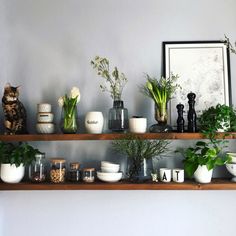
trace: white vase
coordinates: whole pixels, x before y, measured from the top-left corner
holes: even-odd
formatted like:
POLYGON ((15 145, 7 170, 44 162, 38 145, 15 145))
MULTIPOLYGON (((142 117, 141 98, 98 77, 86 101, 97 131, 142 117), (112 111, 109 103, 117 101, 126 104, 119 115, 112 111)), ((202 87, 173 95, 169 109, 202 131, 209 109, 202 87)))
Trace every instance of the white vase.
POLYGON ((85 120, 85 127, 87 132, 93 134, 97 134, 102 133, 103 129, 104 120, 102 112, 95 111, 91 111, 91 112, 86 113, 85 120))
POLYGON ((202 166, 199 165, 197 169, 194 173, 194 177, 196 182, 201 183, 210 183, 212 178, 213 170, 214 169, 208 170, 206 165, 202 165, 202 166))
POLYGON ((23 166, 23 164, 17 167, 16 166, 15 164, 1 164, 1 171, 0 175, 3 182, 10 183, 18 183, 23 179, 25 171, 25 166, 23 166))

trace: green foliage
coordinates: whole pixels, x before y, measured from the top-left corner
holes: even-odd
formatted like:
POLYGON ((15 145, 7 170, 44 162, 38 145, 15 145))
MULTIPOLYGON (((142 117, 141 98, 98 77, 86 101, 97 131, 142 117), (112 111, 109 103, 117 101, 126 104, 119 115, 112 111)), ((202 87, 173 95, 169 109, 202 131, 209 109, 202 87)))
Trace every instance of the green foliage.
POLYGON ((97 74, 106 80, 106 81, 109 85, 109 87, 108 87, 104 85, 100 85, 101 90, 104 92, 106 91, 110 93, 111 97, 116 100, 121 100, 121 97, 123 89, 128 80, 127 79, 124 74, 125 73, 120 73, 117 68, 115 66, 112 72, 110 72, 110 68, 109 61, 107 58, 104 58, 97 56, 91 61, 91 66, 92 64, 93 68, 97 70, 97 74))
POLYGON ((30 164, 34 159, 35 161, 35 154, 39 153, 41 152, 37 149, 35 149, 31 146, 26 143, 22 143, 16 144, 0 142, 0 163, 9 164, 15 164, 18 168, 22 163, 24 166, 30 164))
POLYGON ((144 159, 148 160, 161 154, 168 150, 168 148, 169 142, 165 140, 144 140, 134 135, 131 135, 124 139, 112 141, 113 149, 120 153, 125 155, 129 158, 131 165, 131 167, 128 174, 130 179, 132 179, 141 169, 143 162, 144 159))
POLYGON ((219 105, 213 106, 205 110, 199 118, 199 121, 201 130, 208 138, 213 139, 215 138, 216 133, 218 129, 223 129, 227 131, 236 131, 236 113, 234 109, 232 107, 225 105, 217 104, 219 105))
POLYGON ((177 89, 178 88, 180 88, 180 85, 176 84, 177 78, 178 80, 178 75, 171 75, 171 77, 167 78, 161 77, 158 81, 155 77, 151 78, 147 73, 146 76, 147 81, 145 85, 141 86, 141 92, 145 95, 153 99, 156 104, 163 104, 163 103, 167 104, 167 103, 172 97, 172 96, 177 89))
POLYGON ((206 165, 208 170, 214 169, 217 166, 221 166, 231 161, 230 157, 226 155, 221 157, 220 153, 222 149, 225 146, 220 146, 215 143, 210 142, 198 141, 195 146, 195 147, 188 148, 184 151, 180 150, 180 151, 184 156, 184 160, 183 160, 185 172, 187 173, 188 177, 192 177, 198 166, 206 165))
POLYGON ((235 41, 234 46, 232 45, 229 38, 225 35, 225 38, 226 42, 225 43, 228 48, 232 54, 233 53, 236 54, 236 43, 235 41))

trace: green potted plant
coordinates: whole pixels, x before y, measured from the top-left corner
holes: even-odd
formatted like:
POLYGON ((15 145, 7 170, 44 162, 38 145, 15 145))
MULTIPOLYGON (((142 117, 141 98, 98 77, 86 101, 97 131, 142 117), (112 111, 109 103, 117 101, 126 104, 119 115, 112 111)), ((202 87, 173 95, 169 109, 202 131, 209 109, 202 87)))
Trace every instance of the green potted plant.
POLYGON ((146 84, 141 86, 141 92, 148 97, 149 97, 154 100, 155 106, 155 118, 157 122, 157 124, 151 126, 150 128, 150 132, 163 132, 170 131, 171 127, 167 125, 168 116, 167 109, 167 104, 168 102, 172 97, 174 93, 180 86, 176 82, 178 78, 178 75, 174 75, 172 74, 169 78, 161 77, 159 80, 154 77, 153 78, 146 74, 146 78, 147 80, 146 84))
POLYGON ((109 85, 100 85, 101 90, 104 92, 109 92, 111 97, 113 100, 113 108, 109 109, 108 128, 114 132, 122 132, 128 129, 128 111, 124 106, 122 99, 121 100, 122 92, 124 87, 127 82, 127 78, 125 77, 124 73, 119 72, 119 71, 116 66, 111 72, 110 69, 109 59, 97 56, 91 62, 92 67, 96 70, 98 75, 105 79, 105 82, 109 85))
POLYGON ((227 155, 223 156, 219 154, 224 146, 225 141, 215 141, 213 144, 212 142, 198 141, 195 145, 195 147, 190 147, 183 151, 179 151, 183 154, 184 158, 183 162, 184 164, 184 169, 188 177, 194 177, 196 182, 203 183, 207 183, 211 182, 213 171, 213 169, 217 166, 221 166, 231 161, 231 158, 227 155))
POLYGON ((112 143, 114 150, 122 154, 126 155, 128 159, 127 174, 128 179, 132 181, 141 181, 150 178, 152 169, 152 158, 156 157, 168 150, 169 141, 163 140, 145 140, 140 138, 136 136, 130 136, 120 140, 116 140, 112 143))
POLYGON ((209 138, 213 138, 216 134, 216 132, 222 132, 235 131, 236 129, 236 114, 234 109, 230 106, 228 106, 224 104, 217 104, 216 106, 212 106, 205 110, 203 112, 199 118, 199 120, 200 128, 202 132, 209 136, 209 138))
POLYGON ((0 174, 2 181, 3 181, 7 183, 18 183, 23 179, 25 171, 25 166, 31 164, 32 161, 35 160, 35 155, 36 153, 40 153, 38 149, 35 149, 31 146, 26 143, 22 143, 16 144, 10 143, 0 142, 0 154, 1 172, 1 176, 0 174))

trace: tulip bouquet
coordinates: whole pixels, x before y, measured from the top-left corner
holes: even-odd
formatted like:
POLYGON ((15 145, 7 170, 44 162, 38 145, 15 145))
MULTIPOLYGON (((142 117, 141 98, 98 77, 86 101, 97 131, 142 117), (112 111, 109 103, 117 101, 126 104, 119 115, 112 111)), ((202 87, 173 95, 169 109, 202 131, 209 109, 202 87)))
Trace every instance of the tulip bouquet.
POLYGON ((70 92, 69 96, 66 94, 58 99, 58 102, 59 106, 63 108, 61 124, 62 131, 65 133, 76 133, 77 129, 77 111, 76 106, 78 102, 79 104, 80 98, 80 93, 79 88, 75 87, 73 87, 70 92))

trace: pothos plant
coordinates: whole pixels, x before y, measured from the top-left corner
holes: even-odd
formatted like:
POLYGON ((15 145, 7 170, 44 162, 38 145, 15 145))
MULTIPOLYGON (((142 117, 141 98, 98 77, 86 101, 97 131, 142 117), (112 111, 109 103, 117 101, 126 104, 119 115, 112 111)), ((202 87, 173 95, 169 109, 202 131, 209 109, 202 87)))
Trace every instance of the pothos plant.
POLYGON ((207 169, 210 170, 214 169, 217 166, 221 166, 231 161, 231 157, 230 157, 226 155, 225 156, 221 155, 221 151, 224 146, 224 141, 221 141, 219 146, 215 143, 210 142, 198 141, 194 147, 187 148, 186 150, 178 150, 183 154, 184 158, 183 162, 184 164, 184 169, 187 175, 191 178, 197 169, 199 165, 201 166, 206 165, 207 169))
POLYGON ((235 131, 236 129, 236 113, 233 107, 225 105, 226 104, 219 104, 215 106, 212 106, 209 108, 203 111, 199 118, 199 122, 201 130, 202 133, 208 138, 212 140, 214 139, 218 131, 219 132, 224 132, 235 131))
POLYGON ((15 164, 17 168, 18 167, 22 164, 23 164, 23 166, 30 164, 35 160, 35 154, 40 153, 42 153, 37 149, 33 148, 33 147, 26 143, 21 143, 21 142, 17 144, 10 143, 0 142, 0 163, 3 164, 15 164))
POLYGON ((135 181, 139 180, 139 174, 143 166, 144 162, 144 160, 149 160, 154 157, 156 157, 163 153, 167 151, 168 149, 169 142, 165 140, 145 140, 138 137, 134 135, 132 135, 125 138, 126 139, 117 140, 113 141, 112 144, 113 148, 118 152, 127 156, 130 164, 127 174, 128 178, 132 181, 135 181))
POLYGON ((97 56, 91 62, 92 67, 96 70, 98 75, 105 79, 105 82, 109 85, 100 85, 101 90, 104 92, 106 91, 109 92, 113 100, 121 100, 121 97, 123 89, 128 80, 127 79, 124 74, 125 73, 119 72, 119 71, 116 66, 111 72, 110 69, 109 59, 97 56))

